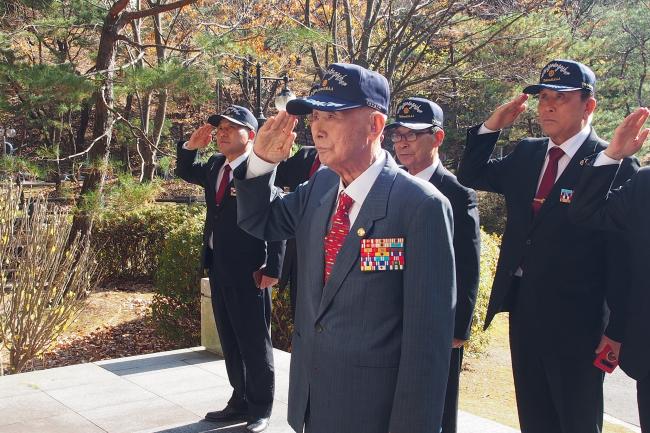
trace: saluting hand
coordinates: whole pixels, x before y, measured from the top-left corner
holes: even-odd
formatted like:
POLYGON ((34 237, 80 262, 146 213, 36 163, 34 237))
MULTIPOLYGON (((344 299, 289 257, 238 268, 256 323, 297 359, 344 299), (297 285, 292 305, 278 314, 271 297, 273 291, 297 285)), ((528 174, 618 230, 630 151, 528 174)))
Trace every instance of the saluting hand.
POLYGON ((610 144, 604 152, 608 157, 619 160, 632 155, 638 151, 642 146, 650 131, 648 128, 641 130, 645 122, 650 115, 650 109, 641 107, 626 117, 623 121, 616 129, 610 144))
POLYGON ((285 111, 280 111, 279 115, 269 118, 258 132, 255 138, 253 150, 257 156, 270 163, 278 163, 285 160, 290 156, 291 148, 295 140, 296 136, 294 129, 297 123, 297 119, 285 111))
POLYGON ((527 106, 528 94, 521 94, 507 103, 499 106, 484 123, 486 127, 492 130, 500 130, 513 124, 521 113, 526 110, 527 106))
POLYGON ((193 132, 189 140, 186 145, 187 150, 193 150, 206 148, 212 140, 212 132, 214 128, 211 124, 205 124, 193 132))

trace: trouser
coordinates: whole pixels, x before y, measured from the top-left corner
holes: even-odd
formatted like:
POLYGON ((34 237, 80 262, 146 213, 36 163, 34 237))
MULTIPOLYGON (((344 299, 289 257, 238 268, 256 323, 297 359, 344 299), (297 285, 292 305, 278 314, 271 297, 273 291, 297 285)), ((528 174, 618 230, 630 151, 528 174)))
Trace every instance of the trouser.
POLYGON ((451 350, 450 366, 445 398, 445 402, 442 421, 441 433, 456 433, 457 429, 458 400, 459 398, 459 380, 462 364, 464 349, 462 347, 451 350))
POLYGON ((512 289, 520 291, 515 296, 510 315, 510 341, 513 373, 519 419, 522 433, 602 433, 603 415, 603 372, 593 366, 594 352, 587 350, 570 353, 541 343, 542 330, 535 321, 534 304, 525 287, 518 287, 517 281, 512 289))
POLYGON ((242 284, 235 287, 224 285, 211 273, 210 278, 212 298, 212 304, 229 380, 233 390, 229 405, 241 409, 247 409, 250 419, 270 417, 274 395, 274 371, 272 347, 270 332, 271 310, 271 289, 260 290, 255 285, 251 274, 250 281, 244 277, 242 284))

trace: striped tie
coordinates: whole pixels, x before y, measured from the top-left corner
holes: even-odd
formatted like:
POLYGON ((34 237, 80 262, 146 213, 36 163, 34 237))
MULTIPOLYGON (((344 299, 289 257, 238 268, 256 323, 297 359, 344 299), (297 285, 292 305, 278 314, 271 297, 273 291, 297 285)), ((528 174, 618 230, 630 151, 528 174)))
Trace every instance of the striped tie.
POLYGON ((349 210, 354 202, 352 198, 347 195, 342 191, 339 196, 338 205, 335 213, 333 217, 330 230, 324 239, 325 255, 325 261, 324 282, 328 280, 340 249, 350 229, 349 210))

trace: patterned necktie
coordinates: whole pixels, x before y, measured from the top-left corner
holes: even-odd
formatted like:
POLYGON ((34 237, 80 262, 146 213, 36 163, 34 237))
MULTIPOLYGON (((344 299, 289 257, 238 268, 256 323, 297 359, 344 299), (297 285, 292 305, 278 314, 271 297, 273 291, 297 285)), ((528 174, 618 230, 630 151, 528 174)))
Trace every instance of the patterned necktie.
POLYGON ((532 206, 534 215, 536 216, 541 208, 546 198, 552 189, 556 179, 558 170, 558 161, 565 153, 559 146, 555 146, 549 150, 549 158, 548 163, 543 175, 536 195, 533 201, 532 206))
POLYGON ((223 175, 216 193, 216 203, 218 207, 224 198, 226 189, 230 183, 230 176, 231 168, 229 164, 226 164, 224 167, 223 175))
POLYGON ((317 154, 312 165, 309 172, 309 177, 310 179, 319 168, 321 164, 318 156, 317 154))
POLYGON ((342 191, 340 194, 337 208, 332 220, 330 230, 324 239, 325 257, 325 264, 324 281, 327 282, 335 262, 337 256, 345 238, 349 232, 350 228, 349 211, 353 203, 353 199, 347 195, 342 191))

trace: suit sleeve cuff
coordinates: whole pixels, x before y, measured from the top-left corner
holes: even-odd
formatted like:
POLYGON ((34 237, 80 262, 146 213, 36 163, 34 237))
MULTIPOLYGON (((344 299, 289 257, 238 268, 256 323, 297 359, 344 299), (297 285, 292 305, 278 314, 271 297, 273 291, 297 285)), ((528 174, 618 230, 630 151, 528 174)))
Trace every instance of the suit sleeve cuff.
POLYGON ((609 165, 620 164, 622 160, 618 160, 608 157, 603 150, 598 155, 593 164, 594 167, 609 165))
POLYGON ((486 127, 484 123, 482 123, 477 133, 477 135, 487 134, 492 133, 499 132, 499 130, 493 130, 489 128, 486 127))
POLYGON ((272 172, 278 164, 274 163, 270 163, 257 156, 253 150, 250 154, 247 166, 246 179, 250 179, 252 178, 261 176, 272 172))

